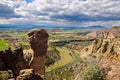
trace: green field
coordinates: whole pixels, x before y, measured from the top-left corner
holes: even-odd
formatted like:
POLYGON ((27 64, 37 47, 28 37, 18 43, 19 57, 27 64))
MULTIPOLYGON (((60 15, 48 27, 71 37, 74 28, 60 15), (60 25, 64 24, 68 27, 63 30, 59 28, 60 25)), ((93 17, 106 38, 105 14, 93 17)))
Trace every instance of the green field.
POLYGON ((4 40, 0 40, 0 50, 4 50, 4 49, 8 48, 7 43, 8 42, 4 40))
POLYGON ((27 38, 27 33, 25 32, 8 32, 7 34, 12 37, 23 38, 27 38))

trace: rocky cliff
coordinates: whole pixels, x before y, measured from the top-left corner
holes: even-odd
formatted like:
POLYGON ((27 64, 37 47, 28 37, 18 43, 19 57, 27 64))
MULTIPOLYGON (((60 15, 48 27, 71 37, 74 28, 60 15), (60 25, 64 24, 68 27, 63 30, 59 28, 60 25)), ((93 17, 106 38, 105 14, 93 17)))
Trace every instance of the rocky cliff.
POLYGON ((13 51, 9 48, 10 49, 3 50, 5 51, 0 51, 0 64, 1 62, 0 70, 8 70, 9 69, 13 71, 14 75, 14 76, 18 76, 19 75, 19 71, 22 69, 29 68, 25 61, 24 62, 23 53, 23 49, 21 48, 17 49, 13 51))
POLYGON ((94 40, 91 47, 92 47, 91 50, 91 54, 98 55, 102 55, 103 56, 100 61, 101 66, 104 70, 106 73, 106 75, 105 80, 120 80, 120 75, 119 70, 120 72, 120 66, 119 68, 120 62, 119 63, 120 59, 120 38, 116 38, 112 39, 98 39, 94 40))
POLYGON ((44 76, 41 75, 45 75, 45 60, 47 52, 47 46, 48 36, 47 32, 43 29, 34 29, 30 31, 29 31, 28 35, 30 40, 30 44, 33 51, 33 54, 30 64, 24 60, 23 49, 21 48, 15 49, 17 50, 12 51, 10 48, 3 51, 0 51, 0 79, 4 79, 4 78, 1 78, 4 76, 9 74, 9 69, 12 72, 13 76, 7 76, 7 78, 5 78, 5 80, 7 80, 7 79, 12 77, 13 79, 14 80, 14 79, 19 80, 44 80, 44 76), (5 73, 7 72, 7 74, 3 74, 5 73), (30 69, 31 68, 33 69, 30 69))
POLYGON ((86 47, 82 50, 80 52, 80 56, 81 58, 86 60, 90 63, 94 63, 95 62, 99 63, 105 74, 104 79, 105 80, 120 80, 120 72, 119 74, 120 70, 120 66, 119 68, 120 64, 120 38, 111 38, 113 39, 109 38, 103 39, 101 38, 97 38, 99 39, 95 39, 92 43, 92 45, 86 47))
POLYGON ((98 54, 103 54, 110 58, 119 58, 120 56, 120 52, 119 54, 120 50, 120 38, 117 38, 113 39, 97 39, 93 41, 92 45, 91 54, 95 54, 93 53, 98 54))
POLYGON ((94 37, 105 38, 116 38, 120 37, 119 32, 120 34, 120 26, 116 26, 108 29, 98 30, 87 35, 88 36, 94 37))

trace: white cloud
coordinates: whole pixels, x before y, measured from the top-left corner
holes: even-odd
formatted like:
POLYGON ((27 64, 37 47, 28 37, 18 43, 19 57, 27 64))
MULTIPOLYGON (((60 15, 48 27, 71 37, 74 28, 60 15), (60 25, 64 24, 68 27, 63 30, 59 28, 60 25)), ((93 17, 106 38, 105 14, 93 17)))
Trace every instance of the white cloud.
POLYGON ((26 13, 26 12, 31 14, 32 15, 38 16, 36 15, 38 14, 39 16, 39 13, 45 13, 47 16, 52 15, 69 15, 82 14, 90 16, 112 16, 114 13, 114 15, 118 15, 119 12, 120 14, 120 9, 116 9, 119 8, 120 8, 120 1, 103 0, 95 1, 97 0, 89 0, 85 1, 73 0, 74 1, 66 0, 36 0, 31 3, 26 4, 25 2, 25 4, 21 4, 21 7, 17 9, 19 10, 17 11, 21 11, 21 15, 25 15, 22 13, 26 13))
POLYGON ((19 18, 12 18, 8 20, 8 21, 13 23, 22 20, 27 23, 31 22, 35 23, 36 22, 36 24, 41 23, 50 24, 73 25, 74 22, 76 26, 77 25, 82 25, 82 24, 86 25, 92 24, 92 25, 96 23, 102 24, 104 22, 104 25, 108 25, 106 23, 110 24, 111 25, 117 21, 116 25, 120 20, 120 4, 119 6, 120 2, 119 0, 86 0, 34 0, 30 3, 28 3, 24 0, 2 0, 0 3, 5 4, 12 8, 17 15, 21 15, 23 17, 19 18), (35 19, 36 21, 34 21, 35 19))

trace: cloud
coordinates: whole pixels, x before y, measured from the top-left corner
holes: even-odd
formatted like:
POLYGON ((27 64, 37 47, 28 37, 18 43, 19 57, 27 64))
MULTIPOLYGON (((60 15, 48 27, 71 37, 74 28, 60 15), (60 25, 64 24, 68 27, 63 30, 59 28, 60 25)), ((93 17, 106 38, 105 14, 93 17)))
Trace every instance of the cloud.
POLYGON ((92 23, 96 24, 93 22, 105 22, 111 24, 108 22, 112 22, 114 24, 117 20, 117 22, 120 21, 120 4, 119 6, 120 2, 119 0, 13 0, 9 1, 7 0, 3 0, 2 5, 0 6, 4 7, 4 11, 3 8, 0 8, 0 17, 8 18, 12 18, 8 20, 10 21, 11 20, 12 22, 13 23, 22 19, 25 23, 33 22, 34 25, 35 23, 37 24, 41 23, 50 24, 69 25, 73 24, 81 26, 81 24, 86 23, 92 23), (13 18, 15 18, 16 19, 11 19, 13 18), (35 20, 37 21, 33 21, 34 20, 35 20))
POLYGON ((13 18, 14 17, 19 18, 21 16, 16 14, 15 15, 14 9, 13 9, 7 5, 0 3, 0 18, 13 18))
MULTIPOLYGON (((119 17, 120 13, 120 10, 116 8, 118 8, 119 7, 120 9, 120 7, 119 3, 120 5, 120 1, 110 1, 106 0, 102 1, 104 0, 98 1, 88 1, 90 0, 86 1, 78 1, 76 0, 76 2, 72 1, 74 2, 69 3, 69 5, 66 10, 60 11, 63 12, 62 14, 59 14, 60 12, 58 9, 57 13, 50 16, 52 18, 60 19, 64 19, 70 21, 79 21, 77 22, 84 21, 109 21, 116 20, 120 20, 120 15, 119 17)), ((66 5, 67 7, 67 4, 66 5)))
POLYGON ((52 20, 56 19, 59 20, 63 19, 64 21, 64 19, 70 21, 94 21, 98 20, 97 21, 101 20, 105 21, 116 20, 120 20, 119 14, 120 16, 120 10, 116 8, 120 7, 120 1, 104 0, 99 1, 93 0, 85 0, 87 1, 81 0, 76 0, 72 1, 68 0, 62 1, 64 0, 50 0, 52 1, 46 0, 36 0, 34 1, 33 2, 28 4, 26 9, 21 9, 21 12, 28 11, 25 13, 27 13, 34 16, 42 16, 43 18, 47 16, 49 20, 50 19, 52 20))

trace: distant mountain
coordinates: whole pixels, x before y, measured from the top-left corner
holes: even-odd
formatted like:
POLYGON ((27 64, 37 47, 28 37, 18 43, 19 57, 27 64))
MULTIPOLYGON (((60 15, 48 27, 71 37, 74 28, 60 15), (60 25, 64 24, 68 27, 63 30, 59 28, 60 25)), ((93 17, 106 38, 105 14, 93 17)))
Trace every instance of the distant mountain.
POLYGON ((30 25, 23 25, 11 24, 0 24, 0 28, 32 28, 34 26, 30 25))
POLYGON ((101 26, 89 26, 86 28, 91 29, 105 29, 107 27, 101 26))
POLYGON ((31 25, 27 24, 29 25, 25 24, 0 24, 0 28, 5 29, 7 28, 11 29, 12 28, 17 29, 21 29, 19 28, 24 29, 22 28, 26 29, 39 28, 46 28, 44 29, 54 28, 67 29, 91 29, 89 30, 94 29, 103 29, 107 27, 101 26, 91 26, 85 27, 71 26, 61 26, 47 25, 36 25, 32 24, 34 25, 31 25))

